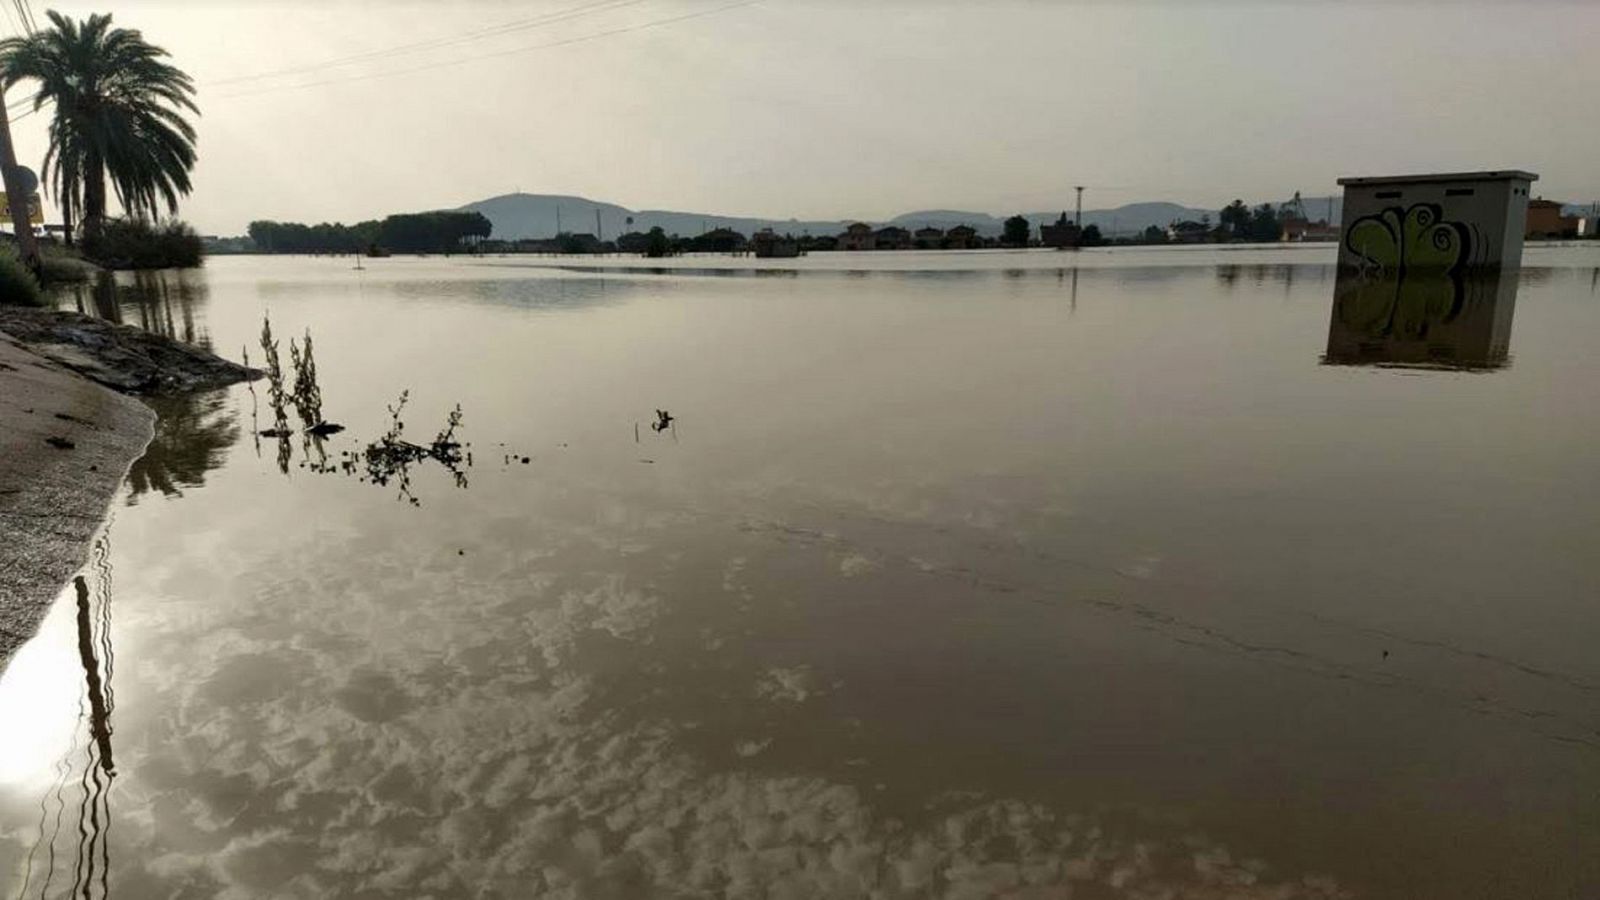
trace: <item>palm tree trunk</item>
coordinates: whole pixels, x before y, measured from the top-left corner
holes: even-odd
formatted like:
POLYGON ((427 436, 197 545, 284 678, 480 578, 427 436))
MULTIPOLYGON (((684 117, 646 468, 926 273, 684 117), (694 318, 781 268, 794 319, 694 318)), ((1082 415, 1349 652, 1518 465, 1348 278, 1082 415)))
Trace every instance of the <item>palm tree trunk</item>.
POLYGON ((62 203, 63 231, 63 236, 64 242, 67 247, 74 247, 74 223, 73 208, 69 199, 68 201, 62 203))
POLYGON ((104 219, 106 212, 106 170, 104 160, 98 152, 90 152, 84 162, 85 177, 83 210, 84 228, 86 232, 97 229, 104 219))

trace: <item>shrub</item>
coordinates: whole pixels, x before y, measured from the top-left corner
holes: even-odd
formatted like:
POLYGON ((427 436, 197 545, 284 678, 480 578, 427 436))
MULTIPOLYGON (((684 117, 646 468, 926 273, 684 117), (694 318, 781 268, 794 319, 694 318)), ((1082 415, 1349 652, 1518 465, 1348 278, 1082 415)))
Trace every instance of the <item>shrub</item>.
POLYGON ((35 306, 42 306, 44 302, 41 290, 38 282, 12 247, 0 248, 0 305, 35 306))
POLYGON ((112 269, 186 268, 199 266, 203 255, 201 241, 192 228, 183 222, 173 220, 157 225, 142 219, 126 218, 108 220, 84 233, 82 243, 84 255, 97 264, 112 269))

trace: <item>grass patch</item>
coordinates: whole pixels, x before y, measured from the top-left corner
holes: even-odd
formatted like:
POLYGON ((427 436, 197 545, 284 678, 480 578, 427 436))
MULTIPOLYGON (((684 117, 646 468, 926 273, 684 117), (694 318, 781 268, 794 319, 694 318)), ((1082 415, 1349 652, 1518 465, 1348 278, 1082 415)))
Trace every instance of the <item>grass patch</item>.
POLYGON ((40 254, 39 280, 46 285, 64 283, 82 283, 90 281, 100 269, 92 263, 84 259, 76 250, 51 241, 41 241, 39 248, 40 254))

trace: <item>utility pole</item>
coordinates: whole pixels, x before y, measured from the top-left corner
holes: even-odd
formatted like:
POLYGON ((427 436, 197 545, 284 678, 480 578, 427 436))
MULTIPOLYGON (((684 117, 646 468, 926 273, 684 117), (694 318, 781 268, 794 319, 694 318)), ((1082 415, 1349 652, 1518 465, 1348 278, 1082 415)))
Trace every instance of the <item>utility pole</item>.
POLYGON ((29 192, 24 192, 11 136, 9 117, 3 92, 0 92, 0 170, 7 193, 13 229, 22 261, 36 274, 39 270, 39 255, 29 212, 29 192))
POLYGON ((597 239, 602 242, 604 240, 602 223, 601 222, 601 211, 597 206, 595 209, 596 231, 597 239))
POLYGON ((556 210, 557 238, 562 234, 561 221, 561 209, 558 204, 556 210))
POLYGON ((1082 197, 1085 186, 1075 186, 1076 196, 1076 207, 1075 224, 1080 230, 1082 227, 1082 197))

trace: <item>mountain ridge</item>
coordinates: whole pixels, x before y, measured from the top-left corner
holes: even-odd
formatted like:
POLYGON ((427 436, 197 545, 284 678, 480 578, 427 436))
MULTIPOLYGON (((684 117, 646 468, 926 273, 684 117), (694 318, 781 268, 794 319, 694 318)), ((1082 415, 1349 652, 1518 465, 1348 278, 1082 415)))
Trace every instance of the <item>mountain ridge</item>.
MULTIPOLYGON (((927 209, 903 213, 887 219, 809 219, 739 216, 676 210, 630 209, 619 204, 573 195, 535 194, 516 192, 470 202, 457 209, 480 212, 491 220, 495 239, 552 238, 558 231, 595 233, 597 227, 603 237, 613 238, 628 231, 645 231, 658 226, 668 233, 690 236, 718 228, 730 228, 748 235, 763 228, 794 235, 830 235, 839 233, 860 220, 876 227, 891 225, 912 229, 929 226, 945 228, 966 224, 986 236, 998 236, 1008 215, 956 209, 927 209)), ((1083 224, 1098 226, 1106 235, 1135 234, 1151 226, 1164 229, 1170 222, 1207 216, 1217 222, 1217 211, 1165 201, 1138 201, 1111 208, 1088 209, 1083 211, 1083 224)), ((1040 225, 1056 221, 1063 213, 1072 218, 1072 209, 1021 213, 1036 231, 1040 225)))

